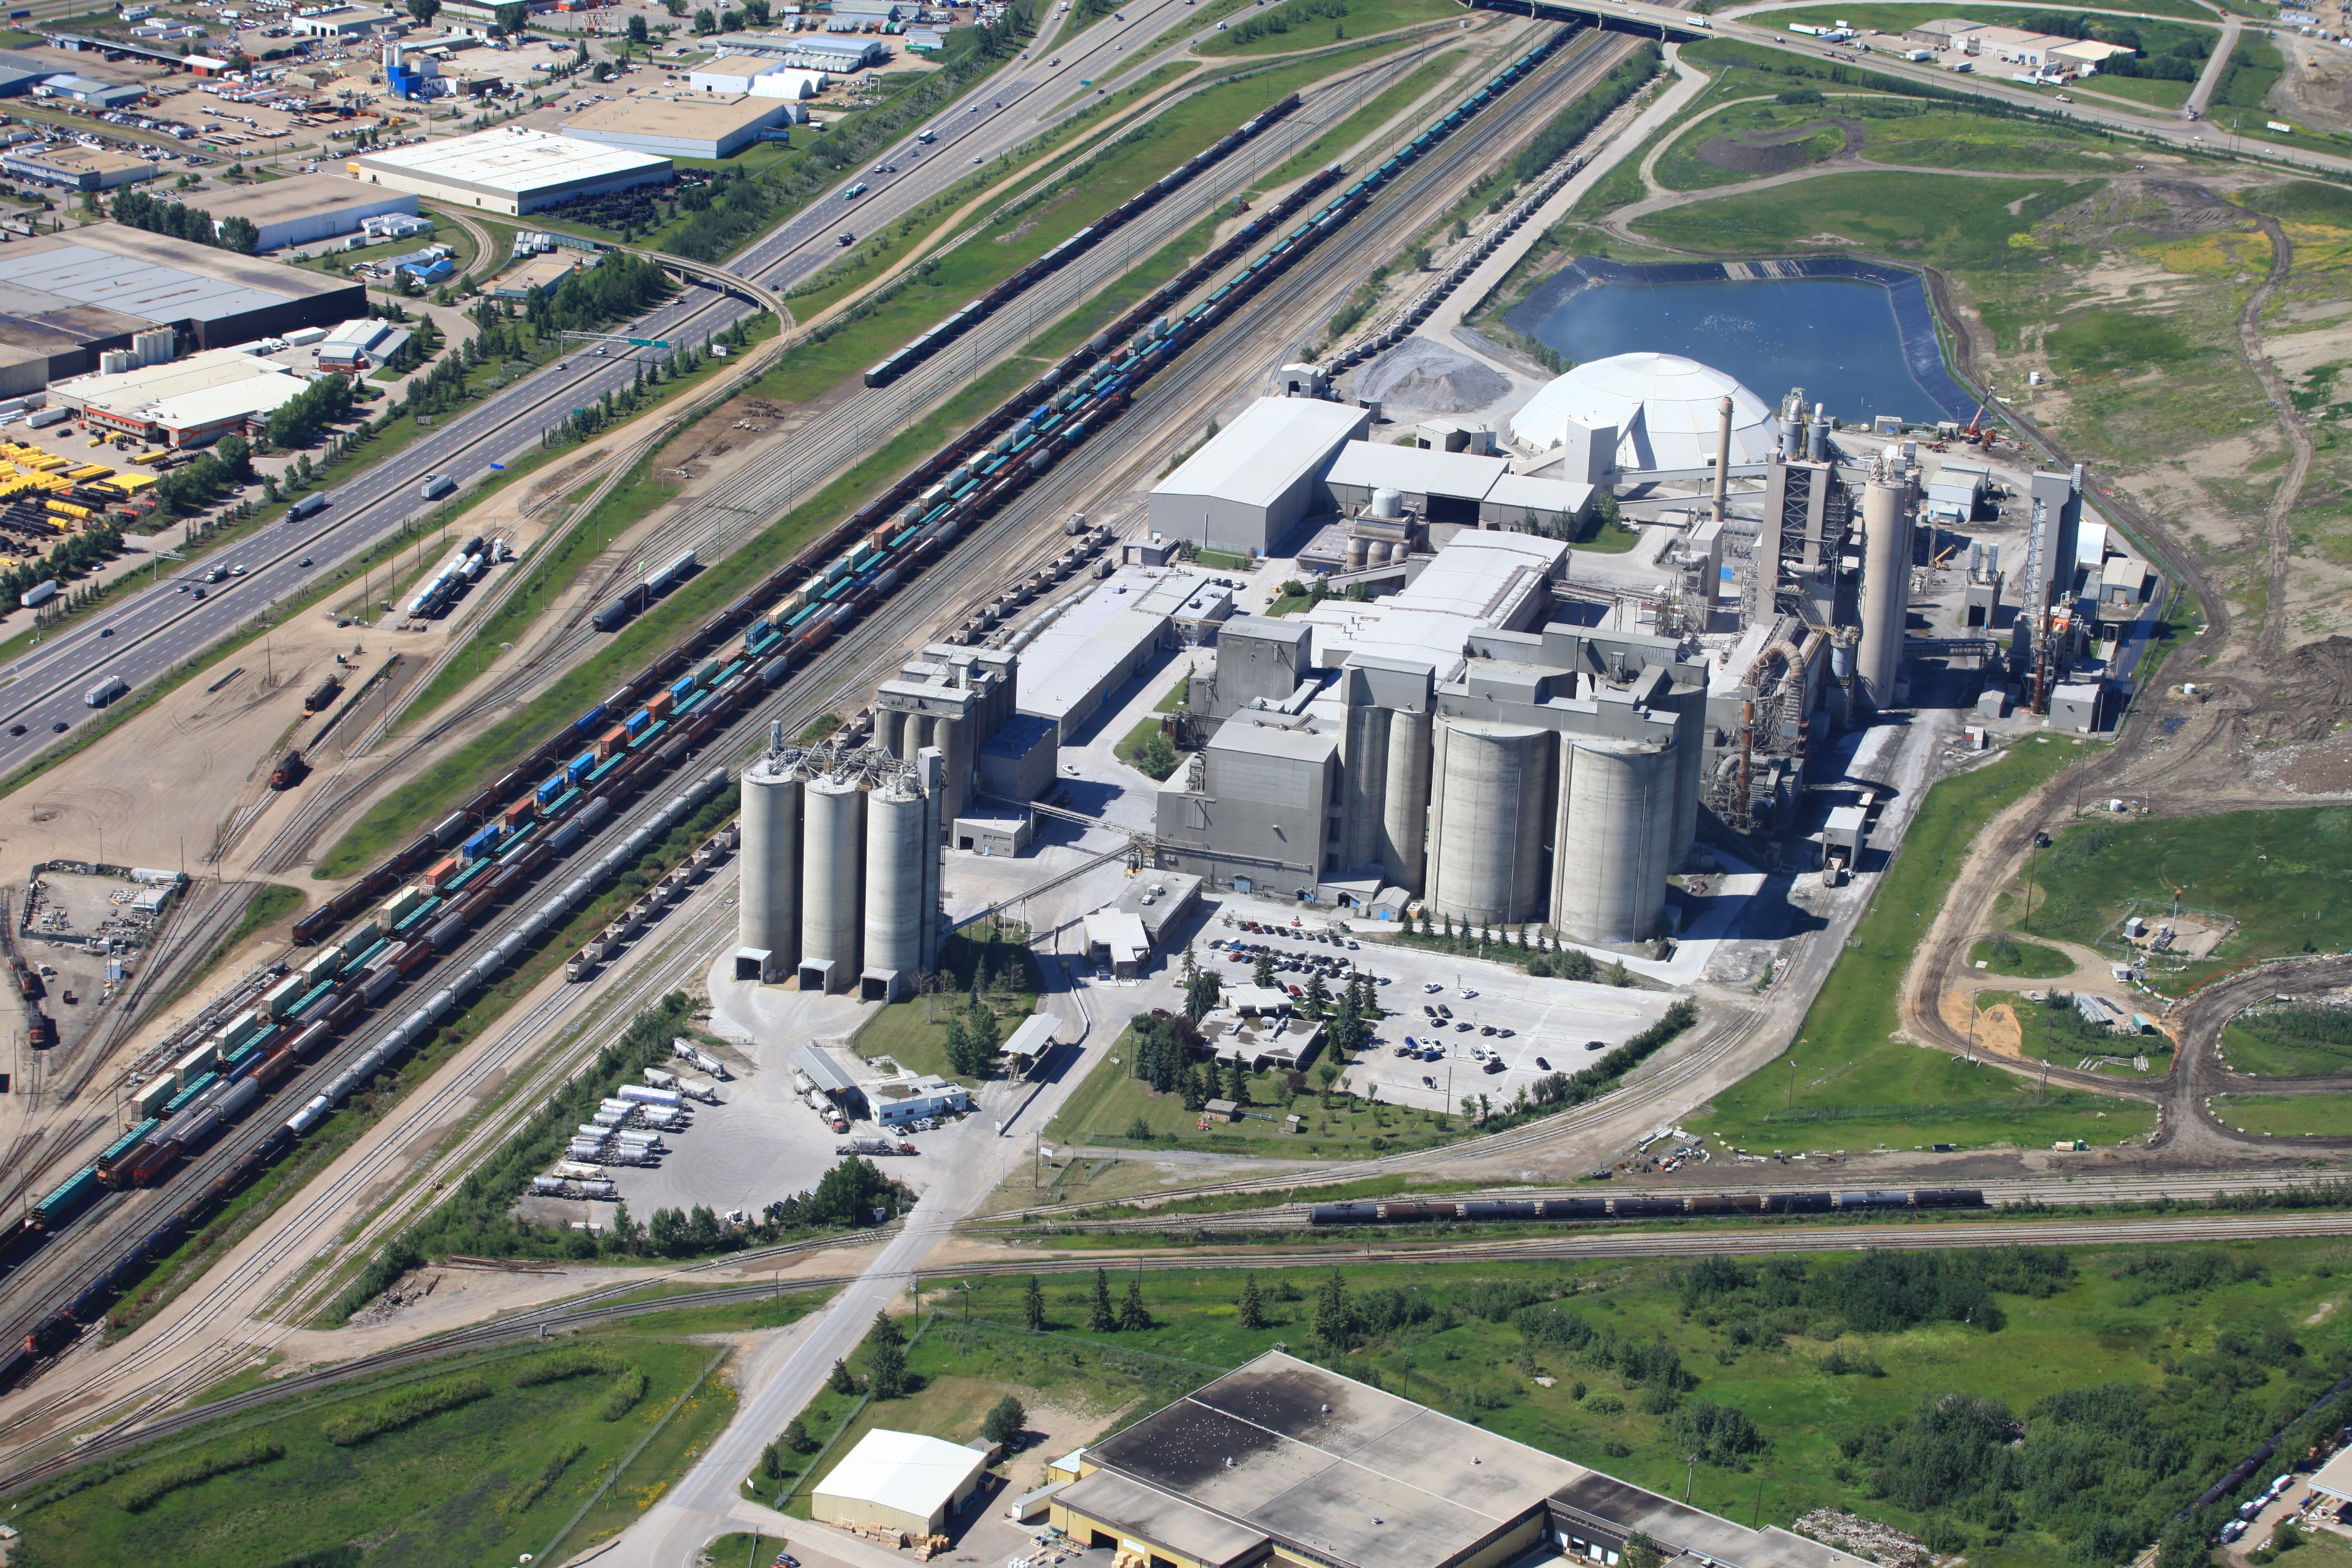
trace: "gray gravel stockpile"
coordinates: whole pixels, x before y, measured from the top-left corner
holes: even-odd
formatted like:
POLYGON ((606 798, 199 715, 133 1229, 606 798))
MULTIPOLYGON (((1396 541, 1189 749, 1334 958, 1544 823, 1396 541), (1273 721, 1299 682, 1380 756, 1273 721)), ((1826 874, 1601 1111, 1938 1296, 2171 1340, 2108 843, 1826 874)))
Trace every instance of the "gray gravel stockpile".
POLYGON ((1366 366, 1357 378, 1358 396, 1381 399, 1388 416, 1394 419, 1400 410, 1433 415, 1458 414, 1486 407, 1507 395, 1513 389, 1510 381, 1498 371, 1463 353, 1429 340, 1412 336, 1366 366))

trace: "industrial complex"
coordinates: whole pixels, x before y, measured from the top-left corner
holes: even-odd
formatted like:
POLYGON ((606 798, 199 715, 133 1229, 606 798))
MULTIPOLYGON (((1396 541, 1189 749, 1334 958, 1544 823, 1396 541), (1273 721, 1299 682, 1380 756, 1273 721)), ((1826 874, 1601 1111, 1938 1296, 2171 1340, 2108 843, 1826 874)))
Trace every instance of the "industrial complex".
POLYGON ((620 190, 667 179, 672 166, 669 158, 590 141, 510 127, 457 138, 356 154, 345 162, 347 173, 363 183, 448 201, 457 205, 515 216, 535 212, 576 196, 620 190))

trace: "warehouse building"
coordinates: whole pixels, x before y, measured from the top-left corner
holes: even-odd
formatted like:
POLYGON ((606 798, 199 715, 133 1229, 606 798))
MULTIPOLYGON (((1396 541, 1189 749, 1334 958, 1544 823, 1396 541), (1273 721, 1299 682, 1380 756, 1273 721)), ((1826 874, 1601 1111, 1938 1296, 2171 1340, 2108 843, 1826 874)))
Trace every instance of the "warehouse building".
POLYGON ((961 1446, 924 1435, 877 1428, 869 1431, 812 1493, 812 1517, 818 1521, 848 1528, 876 1528, 919 1537, 942 1534, 951 1516, 971 1498, 987 1470, 988 1447, 961 1446))
POLYGON ((793 67, 781 58, 757 55, 726 55, 713 59, 689 71, 688 85, 698 92, 807 100, 816 96, 828 86, 824 72, 793 67))
POLYGON ((1442 544, 1450 534, 1444 525, 1517 529, 1562 534, 1588 515, 1597 490, 1593 484, 1515 474, 1506 458, 1431 447, 1403 447, 1357 440, 1345 444, 1325 477, 1333 502, 1341 511, 1381 510, 1372 504, 1381 490, 1391 491, 1400 506, 1438 531, 1431 542, 1442 544))
POLYGON ((513 216, 534 212, 574 197, 667 181, 673 172, 670 159, 584 140, 510 127, 455 139, 361 153, 346 161, 346 171, 360 181, 513 216))
POLYGON ((1280 543, 1304 521, 1333 505, 1323 478, 1345 444, 1369 434, 1370 413, 1310 397, 1261 398, 1152 489, 1150 498, 1150 528, 1157 534, 1251 554, 1276 553, 1280 543))
POLYGON ((35 96, 61 99, 102 110, 115 109, 136 103, 146 97, 146 89, 136 85, 106 82, 70 74, 48 76, 34 89, 35 96))
POLYGON ((1015 710, 1054 724, 1058 746, 1070 744, 1112 693, 1128 681, 1148 672, 1175 643, 1171 618, 1198 580, 1189 574, 1125 567, 1042 626, 1022 655, 1023 676, 1015 710))
POLYGON ((133 154, 68 144, 26 143, 11 148, 0 155, 0 171, 19 179, 74 190, 105 190, 156 176, 157 167, 152 161, 133 154))
POLYGON ((199 203, 218 225, 237 216, 253 223, 259 234, 258 250, 268 252, 360 232, 368 219, 397 215, 414 218, 420 215, 415 195, 366 185, 349 179, 321 174, 293 174, 279 179, 205 193, 199 203))
POLYGON ((107 223, 16 243, 0 250, 0 355, 22 363, 42 360, 44 379, 53 381, 95 369, 103 350, 131 347, 133 337, 157 327, 172 327, 183 345, 199 350, 226 347, 366 316, 367 300, 362 284, 107 223))
POLYGON ((806 116, 795 100, 781 97, 695 95, 656 96, 639 95, 595 105, 563 124, 563 135, 573 140, 662 158, 719 159, 731 156, 775 127, 806 116))
POLYGON ((13 97, 29 93, 41 82, 55 73, 53 65, 28 55, 11 51, 0 51, 0 97, 13 97))
POLYGON ((1614 1564, 1635 1531, 1649 1535, 1668 1562, 1717 1568, 1864 1568, 1864 1560, 1778 1528, 1752 1529, 1474 1426, 1276 1351, 1268 1352, 1082 1452, 1077 1477, 1051 1497, 1050 1521, 1079 1545, 1114 1551, 1126 1562, 1204 1568, 1494 1568, 1541 1551, 1589 1563, 1614 1564))
POLYGON ((1240 616, 1223 628, 1213 670, 1193 678, 1186 701, 1197 721, 1219 724, 1201 751, 1201 765, 1163 784, 1155 807, 1161 863, 1250 891, 1362 909, 1423 898, 1435 913, 1479 924, 1545 923, 1571 941, 1627 944, 1659 934, 1668 876, 1686 857, 1696 827, 1706 731, 1706 670, 1682 660, 1675 639, 1556 623, 1552 588, 1566 575, 1567 544, 1519 532, 1463 531, 1399 594, 1365 603, 1334 600, 1279 622, 1240 616))
POLYGON ((149 444, 178 447, 202 446, 230 433, 244 433, 306 389, 308 382, 287 367, 237 349, 216 349, 174 362, 65 379, 49 387, 49 405, 79 413, 91 431, 126 434, 149 444))

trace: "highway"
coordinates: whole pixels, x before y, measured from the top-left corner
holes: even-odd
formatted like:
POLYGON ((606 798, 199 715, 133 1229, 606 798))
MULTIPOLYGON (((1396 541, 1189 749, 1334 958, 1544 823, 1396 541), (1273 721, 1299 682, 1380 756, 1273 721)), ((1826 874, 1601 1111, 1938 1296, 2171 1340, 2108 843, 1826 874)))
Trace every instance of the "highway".
MULTIPOLYGON (((136 692, 236 633, 433 508, 418 492, 425 474, 447 474, 468 485, 530 449, 572 410, 630 384, 638 367, 629 357, 583 352, 544 367, 466 410, 331 491, 330 506, 307 520, 284 517, 208 556, 208 563, 246 565, 248 574, 212 585, 203 602, 185 591, 189 579, 166 577, 47 637, 0 670, 0 729, 25 724, 23 736, 0 735, 0 773, 17 767, 64 738, 53 725, 79 726, 92 716, 83 694, 107 675, 119 675, 136 692)), ((1183 47, 1181 40, 1145 58, 1128 58, 1183 14, 1184 0, 1138 0, 1118 18, 1100 20, 1067 45, 1038 41, 1028 62, 1012 62, 929 121, 939 140, 926 148, 910 134, 877 159, 898 165, 898 174, 863 175, 870 189, 855 205, 856 225, 868 232, 896 220, 961 181, 974 166, 1003 154, 1085 106, 1078 79, 1092 76, 1110 90, 1183 47), (1037 56, 1057 52, 1063 65, 1050 71, 1037 56)), ((829 195, 812 204, 730 262, 729 270, 780 293, 835 258, 845 202, 829 195)), ((696 344, 752 311, 750 302, 699 282, 617 333, 696 344)))

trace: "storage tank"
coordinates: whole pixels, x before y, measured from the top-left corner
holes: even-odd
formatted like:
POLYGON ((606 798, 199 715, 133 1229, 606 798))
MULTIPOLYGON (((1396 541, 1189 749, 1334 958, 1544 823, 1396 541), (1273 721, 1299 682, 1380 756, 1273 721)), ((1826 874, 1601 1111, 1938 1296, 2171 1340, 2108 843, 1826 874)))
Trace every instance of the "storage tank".
POLYGON ((1542 841, 1551 807, 1549 788, 1552 737, 1549 731, 1493 721, 1440 719, 1435 729, 1435 808, 1428 894, 1438 913, 1479 924, 1524 921, 1538 912, 1543 882, 1542 841))
POLYGON ((1345 549, 1344 570, 1352 572, 1363 570, 1368 563, 1370 542, 1361 536, 1351 535, 1348 539, 1345 549))
POLYGON ((837 992, 854 984, 861 969, 862 901, 866 792, 859 781, 840 777, 812 779, 803 793, 801 985, 837 992))
POLYGON ((1370 500, 1370 515, 1377 519, 1398 521, 1403 516, 1403 505, 1402 493, 1393 488, 1381 487, 1373 489, 1370 500))
POLYGON ((1368 702, 1354 702, 1348 709, 1344 731, 1339 868, 1351 873, 1385 862, 1382 853, 1388 770, 1384 760, 1394 711, 1368 702))
POLYGON ((877 787, 866 796, 866 896, 863 931, 865 993, 868 999, 889 1000, 910 990, 921 969, 921 934, 926 916, 922 857, 930 847, 926 799, 911 780, 899 777, 877 787))
POLYGON ((794 762, 769 754, 744 770, 741 782, 743 860, 739 898, 739 946, 771 954, 758 978, 764 983, 778 983, 795 974, 801 953, 801 873, 803 824, 806 777, 794 762))
POLYGON ((1390 880, 1417 894, 1423 889, 1425 868, 1432 763, 1432 717, 1427 711, 1391 710, 1386 740, 1386 779, 1380 857, 1390 880))
POLYGON ((875 743, 890 757, 903 759, 908 753, 906 748, 907 732, 910 728, 920 730, 920 717, 899 710, 878 708, 875 714, 875 743))
POLYGON ((1669 870, 1675 783, 1674 749, 1663 741, 1593 739, 1576 740, 1567 746, 1563 784, 1567 805, 1555 887, 1554 923, 1570 940, 1600 942, 1644 941, 1657 934, 1669 870))
POLYGON ((1882 455, 1863 491, 1864 553, 1859 608, 1861 637, 1856 664, 1864 696, 1874 709, 1893 707, 1904 638, 1912 550, 1908 484, 1894 479, 1895 465, 1882 455))

